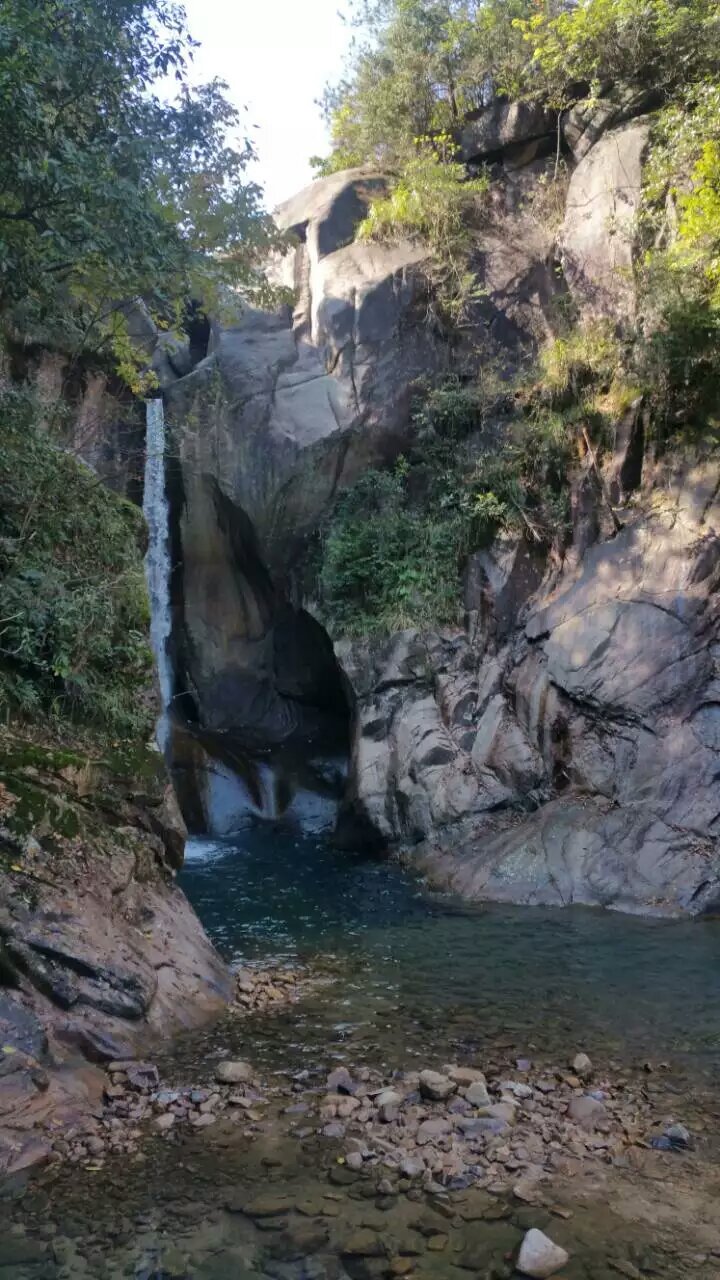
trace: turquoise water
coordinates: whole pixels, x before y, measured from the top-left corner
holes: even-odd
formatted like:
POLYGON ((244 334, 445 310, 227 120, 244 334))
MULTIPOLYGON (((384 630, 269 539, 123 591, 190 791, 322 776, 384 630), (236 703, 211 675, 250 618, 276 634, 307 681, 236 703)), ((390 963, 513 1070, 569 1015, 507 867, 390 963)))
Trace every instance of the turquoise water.
POLYGON ((433 894, 391 862, 361 860, 335 850, 321 840, 300 837, 267 824, 225 842, 192 842, 180 881, 221 952, 233 961, 268 959, 315 960, 341 971, 341 1004, 332 1006, 318 1035, 338 1025, 380 1036, 386 1054, 399 1043, 418 1053, 431 1041, 435 1049, 480 1048, 486 1043, 513 1042, 521 1053, 530 1045, 548 1054, 576 1044, 607 1056, 656 1059, 666 1055, 691 1059, 712 1074, 720 1072, 720 924, 712 921, 659 921, 582 908, 550 909, 468 905, 452 897, 433 894))

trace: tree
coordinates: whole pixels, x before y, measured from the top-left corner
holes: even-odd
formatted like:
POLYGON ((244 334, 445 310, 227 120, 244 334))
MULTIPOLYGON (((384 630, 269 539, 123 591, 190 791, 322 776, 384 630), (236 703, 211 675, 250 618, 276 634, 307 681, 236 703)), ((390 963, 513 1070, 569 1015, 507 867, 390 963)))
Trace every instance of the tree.
POLYGON ((218 81, 193 91, 186 80, 193 44, 185 29, 183 10, 168 0, 0 0, 0 317, 25 332, 60 334, 70 347, 123 343, 124 325, 120 303, 139 294, 167 321, 188 295, 211 298, 223 281, 252 291, 263 288, 258 262, 274 237, 272 225, 262 208, 260 189, 244 175, 253 153, 251 143, 229 141, 241 122, 218 81), (159 90, 172 77, 179 93, 174 102, 163 101, 159 90))

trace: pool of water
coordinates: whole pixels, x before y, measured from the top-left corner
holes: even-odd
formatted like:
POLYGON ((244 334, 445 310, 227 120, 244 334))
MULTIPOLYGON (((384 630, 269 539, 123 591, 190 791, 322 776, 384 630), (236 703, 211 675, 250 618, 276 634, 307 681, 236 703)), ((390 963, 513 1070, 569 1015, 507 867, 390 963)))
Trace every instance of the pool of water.
POLYGON ((546 1227, 570 1255, 562 1280, 613 1280, 619 1274, 687 1280, 689 1263, 698 1280, 717 1280, 713 1141, 720 1060, 720 1013, 717 1006, 720 930, 717 924, 645 920, 584 909, 560 910, 472 906, 432 892, 392 863, 361 860, 276 825, 260 825, 228 840, 191 842, 180 881, 221 952, 235 964, 267 961, 302 962, 329 979, 296 1004, 247 1018, 230 1014, 213 1027, 158 1048, 157 1062, 166 1085, 208 1083, 222 1054, 252 1060, 270 1097, 268 1116, 250 1129, 223 1118, 208 1129, 146 1136, 134 1154, 62 1166, 15 1201, 0 1202, 0 1275, 17 1280, 309 1280, 388 1280, 387 1258, 348 1256, 348 1241, 357 1231, 375 1233, 388 1255, 411 1244, 411 1280, 510 1280, 513 1257, 528 1226, 546 1227), (679 1115, 704 1137, 702 1166, 671 1165, 668 1185, 634 1179, 631 1169, 612 1171, 620 1182, 603 1181, 603 1163, 586 1181, 547 1192, 570 1205, 560 1216, 513 1200, 491 1205, 480 1221, 474 1201, 445 1204, 417 1190, 388 1195, 377 1176, 338 1182, 344 1159, 317 1127, 285 1109, 297 1090, 322 1091, 328 1070, 339 1061, 392 1071, 455 1061, 479 1063, 498 1075, 520 1055, 562 1066, 579 1047, 588 1050, 596 1063, 615 1058, 622 1073, 658 1095, 657 1114, 679 1115), (443 1210, 441 1226, 447 1238, 439 1253, 419 1239, 416 1219, 428 1209, 443 1210), (279 1195, 286 1210, 267 1220, 253 1220, 241 1210, 259 1193, 279 1195), (623 1066, 638 1059, 671 1066, 649 1075, 623 1066))
POLYGON ((219 949, 233 962, 264 959, 311 960, 333 966, 341 973, 338 999, 325 1001, 325 1017, 316 1009, 317 1033, 327 1036, 331 1029, 380 1038, 387 1053, 403 1044, 411 1055, 433 1047, 439 1054, 460 1046, 479 1051, 485 1043, 502 1041, 553 1053, 576 1044, 604 1056, 690 1059, 707 1073, 720 1075, 720 924, 712 921, 660 921, 583 908, 559 909, 472 905, 430 891, 391 862, 357 859, 323 842, 262 825, 224 842, 191 841, 181 883, 219 949))

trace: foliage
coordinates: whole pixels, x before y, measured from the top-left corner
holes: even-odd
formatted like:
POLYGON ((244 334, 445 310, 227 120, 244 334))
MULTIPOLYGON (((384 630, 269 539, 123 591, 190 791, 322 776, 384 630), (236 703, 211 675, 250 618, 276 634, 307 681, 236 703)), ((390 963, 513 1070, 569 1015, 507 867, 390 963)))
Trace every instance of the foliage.
POLYGON ((702 421, 708 414, 717 416, 717 387, 720 380, 720 79, 692 84, 658 116, 653 132, 653 143, 645 176, 643 227, 648 248, 639 273, 641 297, 640 340, 636 349, 637 372, 655 406, 655 419, 671 424, 679 419, 702 421))
POLYGON ((579 326, 548 342, 540 351, 538 372, 543 388, 555 399, 571 396, 577 399, 586 385, 599 381, 609 383, 617 371, 620 361, 620 348, 611 323, 607 321, 596 321, 579 326))
POLYGON ((47 432, 36 425, 40 412, 28 392, 4 388, 0 397, 0 702, 26 716, 50 713, 53 717, 94 725, 110 735, 148 735, 152 717, 151 698, 143 704, 142 689, 151 687, 151 657, 146 640, 148 614, 142 562, 143 521, 138 509, 105 489, 93 474, 70 455, 58 451, 47 432))
POLYGON ((472 180, 466 177, 464 166, 453 159, 454 148, 448 134, 434 139, 416 139, 416 149, 391 187, 389 195, 372 201, 366 218, 360 223, 356 235, 361 240, 381 240, 416 235, 427 242, 432 257, 431 270, 437 292, 446 309, 460 322, 470 302, 479 294, 469 260, 472 244, 472 221, 476 220, 489 186, 487 175, 472 180))
POLYGON ((453 622, 458 616, 458 567, 463 531, 460 513, 443 512, 436 506, 427 511, 409 503, 406 468, 399 464, 392 472, 369 471, 340 502, 324 542, 321 584, 323 610, 333 634, 365 634, 376 631, 389 632, 411 625, 430 626, 437 622, 453 622))
POLYGON ((567 423, 558 415, 538 411, 497 431, 486 433, 492 410, 478 387, 452 382, 429 393, 416 412, 417 444, 407 459, 402 459, 392 471, 369 471, 339 502, 326 531, 320 577, 321 603, 326 620, 333 634, 365 634, 386 632, 412 625, 424 627, 458 622, 461 608, 461 571, 469 553, 491 541, 499 529, 516 532, 535 542, 548 544, 564 537, 568 519, 567 473, 573 447, 567 423))
POLYGON ((224 282, 253 291, 263 288, 258 259, 273 237, 272 225, 261 209, 261 191, 244 176, 253 147, 229 141, 241 124, 219 81, 191 90, 186 73, 193 46, 185 30, 183 9, 167 0, 0 0, 0 315, 7 324, 10 314, 20 332, 47 335, 68 350, 105 348, 127 356, 123 301, 142 295, 168 324, 189 295, 211 302, 224 282), (166 77, 174 77, 178 92, 174 102, 164 102, 159 95, 166 77))
MULTIPOLYGON (((356 22, 363 36, 354 47, 347 75, 339 84, 326 90, 322 105, 331 130, 332 152, 354 164, 371 162, 380 167, 395 167, 406 159, 413 137, 453 132, 469 113, 487 104, 495 92, 516 93, 522 81, 523 67, 528 61, 528 49, 513 21, 527 18, 535 11, 531 0, 381 0, 376 5, 363 4, 356 22)), ((323 173, 344 165, 332 155, 320 164, 323 173)))
POLYGON ((554 4, 544 0, 530 17, 515 22, 533 51, 525 77, 524 92, 540 96, 559 109, 573 100, 572 82, 586 82, 595 87, 603 83, 641 79, 666 93, 691 77, 717 69, 720 38, 720 8, 715 0, 585 0, 576 4, 554 4))

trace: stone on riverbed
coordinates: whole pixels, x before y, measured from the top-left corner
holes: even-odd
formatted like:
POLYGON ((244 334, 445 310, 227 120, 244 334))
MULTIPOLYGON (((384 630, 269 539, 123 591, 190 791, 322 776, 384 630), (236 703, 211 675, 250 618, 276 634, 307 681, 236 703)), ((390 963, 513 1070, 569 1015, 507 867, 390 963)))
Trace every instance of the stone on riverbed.
POLYGON ((446 1100, 457 1088, 457 1083, 447 1076, 432 1070, 425 1070, 420 1073, 419 1080, 420 1091, 423 1097, 436 1101, 446 1100))
POLYGON ((568 1110, 568 1118, 573 1122, 588 1132, 594 1129, 603 1127, 607 1124, 608 1118, 607 1110, 603 1103, 588 1096, 585 1095, 571 1098, 568 1110))
POLYGON ((540 1230, 533 1228, 528 1231, 523 1240, 517 1262, 517 1268, 521 1274, 535 1280, 548 1280, 563 1268, 569 1260, 569 1254, 554 1242, 540 1230))
POLYGON ((582 1079, 587 1079, 592 1073, 593 1068, 591 1060, 588 1055, 583 1052, 579 1052, 572 1060, 570 1065, 575 1074, 582 1079))
POLYGON ((232 1209, 229 1200, 225 1206, 235 1212, 241 1206, 243 1212, 248 1216, 255 1219, 260 1219, 284 1215, 293 1208, 293 1202, 289 1196, 269 1193, 264 1195, 260 1195, 246 1203, 236 1207, 234 1200, 232 1209))
POLYGON ((219 1083, 232 1084, 248 1083, 252 1081, 254 1073, 252 1067, 249 1063, 241 1061, 225 1061, 218 1064, 215 1071, 215 1078, 219 1083))
POLYGON ((467 1102, 474 1107, 486 1107, 490 1105, 490 1100, 485 1081, 478 1080, 471 1083, 466 1090, 465 1097, 467 1102))

